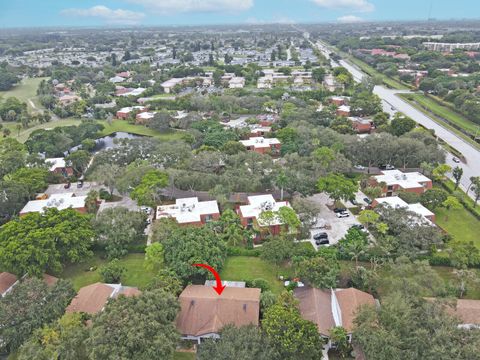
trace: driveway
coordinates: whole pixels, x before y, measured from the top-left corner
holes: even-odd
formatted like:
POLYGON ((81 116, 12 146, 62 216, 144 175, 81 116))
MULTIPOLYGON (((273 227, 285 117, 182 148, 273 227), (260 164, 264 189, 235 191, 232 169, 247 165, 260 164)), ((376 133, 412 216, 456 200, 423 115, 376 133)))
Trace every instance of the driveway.
POLYGON ((332 245, 338 243, 338 241, 344 237, 352 225, 359 224, 359 223, 353 214, 349 211, 350 216, 345 218, 337 218, 335 213, 327 207, 327 204, 331 204, 332 200, 325 194, 316 194, 308 198, 310 200, 318 204, 320 208, 320 212, 318 216, 319 222, 324 222, 328 225, 328 229, 312 229, 310 232, 310 241, 315 248, 317 249, 313 236, 318 233, 325 232, 328 234, 330 243, 332 245))
POLYGON ((86 196, 92 190, 98 191, 101 189, 106 187, 98 183, 94 182, 84 182, 83 186, 80 188, 77 187, 77 183, 73 182, 68 190, 64 188, 64 184, 58 184, 50 185, 45 192, 48 196, 49 195, 64 193, 73 193, 77 196, 86 196))

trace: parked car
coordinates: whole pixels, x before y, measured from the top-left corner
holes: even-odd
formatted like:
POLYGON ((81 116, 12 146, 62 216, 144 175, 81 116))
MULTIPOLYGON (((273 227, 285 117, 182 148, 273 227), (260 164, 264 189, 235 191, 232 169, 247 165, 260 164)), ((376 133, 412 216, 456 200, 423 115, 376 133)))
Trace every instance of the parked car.
POLYGON ((329 245, 330 243, 329 244, 329 240, 328 238, 325 238, 317 240, 316 239, 315 243, 317 246, 324 245, 329 245))
POLYGON ((64 185, 64 189, 69 189, 71 187, 71 183, 69 182, 64 185))
POLYGON ((395 167, 393 165, 389 164, 386 164, 379 167, 382 170, 395 170, 395 167))
POLYGON ((457 157, 453 157, 452 160, 453 161, 456 163, 460 163, 460 161, 457 157))
POLYGON ((355 165, 354 168, 358 170, 365 170, 366 168, 365 166, 359 165, 355 165))
POLYGON ((366 228, 361 224, 355 224, 351 226, 350 229, 354 229, 363 230, 366 228))
POLYGON ((373 204, 372 203, 372 200, 367 197, 366 196, 363 200, 369 205, 373 204))
POLYGON ((341 212, 336 214, 337 218, 344 218, 349 217, 349 213, 347 212, 341 212))
POLYGON ((332 210, 336 213, 339 213, 347 211, 347 209, 345 208, 335 208, 332 210))
POLYGON ((351 199, 350 201, 352 205, 356 205, 354 206, 358 205, 358 203, 355 199, 351 199))
POLYGON ((318 233, 313 236, 314 240, 328 239, 328 234, 324 232, 320 233, 318 233))
POLYGON ((77 182, 77 188, 82 188, 83 186, 83 180, 81 180, 77 182))
POLYGON ((150 215, 152 212, 152 208, 151 208, 147 206, 141 206, 141 208, 140 209, 148 215, 150 215))

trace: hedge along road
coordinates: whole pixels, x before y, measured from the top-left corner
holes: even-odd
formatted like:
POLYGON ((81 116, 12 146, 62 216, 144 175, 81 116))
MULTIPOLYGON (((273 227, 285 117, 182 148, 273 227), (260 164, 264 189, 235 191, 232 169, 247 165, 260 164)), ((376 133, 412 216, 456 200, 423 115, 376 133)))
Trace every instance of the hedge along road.
MULTIPOLYGON (((465 192, 470 184, 470 177, 475 176, 480 176, 480 152, 471 145, 452 132, 445 128, 423 113, 399 97, 397 94, 406 93, 412 93, 408 90, 402 90, 388 89, 382 86, 375 86, 374 91, 382 100, 384 110, 392 115, 397 111, 399 111, 412 118, 418 123, 428 129, 432 129, 438 137, 463 154, 467 163, 456 163, 452 160, 453 155, 448 152, 446 163, 453 167, 457 166, 461 167, 464 171, 460 186, 465 192)), ((340 65, 346 68, 352 75, 356 82, 361 82, 365 74, 357 68, 344 60, 340 60, 340 65)), ((474 197, 473 193, 469 193, 470 197, 474 197)), ((451 174, 448 176, 454 180, 451 174)))

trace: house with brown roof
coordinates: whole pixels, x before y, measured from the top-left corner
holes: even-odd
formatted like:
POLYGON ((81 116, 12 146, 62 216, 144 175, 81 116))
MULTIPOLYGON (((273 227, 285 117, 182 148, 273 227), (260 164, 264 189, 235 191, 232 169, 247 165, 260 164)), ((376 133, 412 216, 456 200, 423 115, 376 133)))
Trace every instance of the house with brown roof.
POLYGON ((330 336, 330 329, 340 326, 346 329, 350 342, 354 326, 354 319, 359 308, 365 305, 376 305, 374 297, 367 293, 354 288, 342 289, 319 289, 315 288, 299 287, 294 290, 294 295, 299 301, 299 308, 303 318, 316 324, 319 332, 322 337, 328 340, 330 336))
POLYGON ((18 277, 15 275, 8 272, 3 272, 1 273, 0 274, 0 296, 3 297, 9 292, 10 292, 15 285, 18 281, 18 277))
MULTIPOLYGON (((480 328, 480 300, 460 299, 455 299, 454 304, 446 303, 445 306, 445 311, 451 315, 457 318, 460 322, 459 327, 467 329, 474 328, 480 328)), ((434 301, 434 298, 425 298, 429 301, 434 301)))
POLYGON ((109 299, 116 298, 121 295, 128 296, 136 296, 142 294, 137 288, 131 287, 125 287, 120 284, 112 284, 98 283, 99 282, 81 288, 66 309, 66 313, 83 312, 93 315, 103 310, 109 299))
POLYGON ((218 295, 212 287, 200 285, 188 285, 180 295, 179 299, 181 308, 176 321, 177 328, 183 339, 197 341, 199 344, 203 338, 219 338, 218 332, 227 325, 231 324, 238 327, 254 324, 252 325, 259 326, 260 294, 261 290, 257 288, 226 287, 220 296, 218 295))

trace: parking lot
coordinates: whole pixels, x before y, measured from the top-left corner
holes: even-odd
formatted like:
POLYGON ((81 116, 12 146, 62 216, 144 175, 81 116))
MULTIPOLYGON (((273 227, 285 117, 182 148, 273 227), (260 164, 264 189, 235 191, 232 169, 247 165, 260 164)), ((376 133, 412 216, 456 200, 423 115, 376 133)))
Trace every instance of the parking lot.
POLYGON ((84 182, 81 188, 77 187, 77 182, 73 182, 68 189, 65 189, 65 184, 58 184, 50 185, 45 192, 48 195, 63 193, 73 193, 77 196, 86 196, 92 190, 98 191, 103 188, 107 188, 98 183, 94 182, 84 182))
POLYGON ((339 240, 343 238, 352 225, 360 224, 354 215, 348 210, 349 216, 344 218, 338 218, 334 212, 327 207, 327 204, 331 204, 332 200, 328 198, 328 196, 324 194, 316 194, 308 198, 308 199, 313 201, 320 206, 320 212, 318 216, 317 224, 322 225, 326 225, 326 229, 312 229, 310 232, 310 241, 315 248, 318 248, 313 238, 315 234, 324 232, 328 234, 330 245, 336 244, 339 240))

